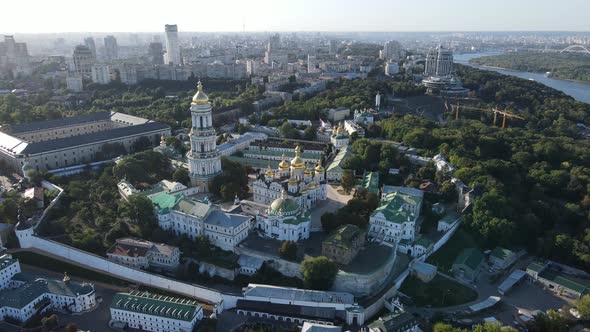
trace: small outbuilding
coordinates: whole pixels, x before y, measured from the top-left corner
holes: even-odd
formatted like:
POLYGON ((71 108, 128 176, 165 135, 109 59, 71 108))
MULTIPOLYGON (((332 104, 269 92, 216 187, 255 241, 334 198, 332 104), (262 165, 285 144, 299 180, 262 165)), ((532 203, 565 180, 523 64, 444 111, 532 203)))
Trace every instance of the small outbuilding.
POLYGON ((476 279, 480 271, 484 261, 484 257, 483 253, 479 250, 475 248, 468 248, 463 250, 459 256, 455 260, 452 266, 452 270, 455 276, 466 279, 472 281, 476 279))
POLYGON ((489 260, 493 268, 497 270, 502 270, 507 269, 511 265, 517 260, 517 255, 512 251, 508 249, 500 247, 497 247, 490 253, 489 260))

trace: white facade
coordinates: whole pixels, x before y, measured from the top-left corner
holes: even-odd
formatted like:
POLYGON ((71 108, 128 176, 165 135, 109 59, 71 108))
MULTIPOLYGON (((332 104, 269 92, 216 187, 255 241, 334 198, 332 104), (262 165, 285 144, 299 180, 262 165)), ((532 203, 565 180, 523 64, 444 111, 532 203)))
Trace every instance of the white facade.
POLYGON ((179 264, 180 252, 177 247, 162 244, 158 244, 143 240, 128 238, 122 238, 116 240, 115 244, 111 247, 107 253, 108 258, 116 262, 130 267, 146 269, 149 268, 160 268, 170 270, 176 270, 179 264))
POLYGON ((96 64, 92 66, 91 71, 91 76, 93 83, 100 84, 109 84, 111 80, 110 69, 108 65, 104 64, 96 64))
POLYGON ((269 167, 252 185, 254 202, 268 205, 280 197, 285 190, 287 197, 293 199, 302 208, 308 209, 327 198, 327 184, 325 180, 325 170, 319 159, 315 168, 306 167, 304 160, 300 157, 301 151, 298 145, 295 150, 296 155, 288 164, 284 153, 276 171, 269 167))
POLYGON ((65 312, 75 313, 79 313, 90 310, 96 306, 95 291, 93 284, 72 282, 66 274, 63 280, 55 280, 40 278, 30 282, 26 282, 18 280, 14 280, 11 284, 14 288, 3 291, 0 295, 0 320, 4 320, 8 317, 15 319, 21 322, 25 322, 38 313, 44 312, 49 309, 65 312))
POLYGON ((399 74, 399 64, 396 62, 386 62, 385 69, 385 75, 389 76, 393 76, 399 74))
POLYGON ((422 205, 423 191, 410 192, 405 190, 399 190, 387 194, 383 197, 380 206, 371 214, 369 222, 370 228, 368 234, 369 239, 395 248, 399 244, 398 250, 413 252, 413 243, 416 238, 416 223, 419 217, 422 205))
POLYGON ((178 30, 177 25, 165 25, 166 42, 166 46, 165 63, 167 64, 180 65, 181 63, 180 48, 178 40, 178 30))
POLYGON ((250 226, 251 217, 225 212, 212 205, 208 200, 202 201, 188 199, 180 195, 171 195, 166 193, 162 193, 151 198, 156 207, 159 226, 163 229, 172 231, 178 235, 184 234, 190 238, 195 239, 200 236, 206 236, 213 245, 228 251, 233 251, 238 244, 247 237, 250 226))
POLYGON ((208 192, 211 182, 215 176, 222 173, 220 155, 216 145, 216 135, 213 126, 213 121, 211 107, 207 96, 203 91, 201 83, 199 82, 197 92, 193 98, 190 109, 191 111, 192 127, 189 134, 191 146, 191 150, 187 154, 190 178, 193 186, 200 187, 202 192, 208 192))
POLYGON ((134 291, 130 293, 117 293, 114 297, 110 307, 111 323, 118 323, 136 329, 146 331, 163 332, 182 332, 193 331, 194 327, 203 317, 203 309, 196 301, 192 300, 182 299, 145 292, 134 291))
POLYGON ((83 82, 82 77, 76 76, 70 76, 66 77, 66 85, 67 89, 73 92, 82 92, 83 90, 83 82))
POLYGON ((20 265, 17 259, 13 259, 11 255, 5 254, 0 257, 0 290, 5 289, 8 287, 14 275, 21 272, 20 265))
POLYGON ((265 236, 282 241, 297 241, 309 238, 311 223, 311 217, 309 212, 301 208, 297 202, 291 198, 288 198, 283 190, 283 194, 271 204, 266 212, 266 216, 260 214, 257 218, 256 228, 265 236))
POLYGON ((424 76, 433 76, 442 77, 451 75, 453 71, 453 55, 451 50, 447 49, 444 46, 440 45, 439 46, 429 51, 426 58, 425 69, 424 76))
POLYGON ((338 150, 345 147, 349 145, 350 139, 349 140, 349 135, 342 124, 341 122, 338 127, 336 127, 332 130, 332 134, 330 137, 330 141, 333 146, 338 150))
POLYGON ((380 57, 385 60, 388 61, 395 61, 395 62, 399 61, 401 52, 402 50, 400 43, 396 41, 389 41, 384 44, 384 48, 381 52, 380 57))

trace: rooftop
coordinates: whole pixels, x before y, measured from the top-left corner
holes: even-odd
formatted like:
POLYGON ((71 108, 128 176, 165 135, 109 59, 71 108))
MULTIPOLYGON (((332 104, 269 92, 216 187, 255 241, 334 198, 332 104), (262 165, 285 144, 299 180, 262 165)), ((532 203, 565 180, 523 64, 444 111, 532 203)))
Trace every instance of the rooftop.
POLYGON ((473 270, 477 269, 480 263, 483 261, 484 257, 483 253, 479 250, 475 248, 468 248, 463 250, 459 256, 457 257, 453 263, 453 265, 457 264, 461 264, 465 265, 473 270))
POLYGON ((351 154, 348 148, 349 147, 343 147, 338 153, 330 165, 327 169, 327 172, 337 172, 342 171, 342 169, 341 165, 344 160, 351 154))
POLYGON ((107 111, 99 112, 68 117, 52 120, 45 120, 11 125, 9 131, 10 133, 15 134, 49 129, 75 125, 92 122, 103 121, 109 120, 111 116, 111 112, 107 111))
POLYGON ((5 306, 13 308, 20 309, 31 303, 34 300, 45 294, 53 294, 63 296, 75 297, 79 294, 88 294, 94 291, 94 286, 91 284, 83 283, 79 283, 71 281, 66 282, 59 280, 55 280, 39 278, 31 282, 27 283, 21 287, 0 292, 0 306, 5 306))
POLYGON ((204 221, 207 224, 228 228, 234 228, 238 227, 244 223, 246 223, 252 218, 250 217, 226 212, 218 210, 212 210, 204 221))
POLYGON ((331 320, 335 318, 335 308, 317 307, 283 304, 245 300, 239 299, 237 302, 237 308, 240 309, 256 311, 282 315, 309 318, 319 318, 331 320))
POLYGON ((398 311, 379 318, 368 326, 371 332, 372 331, 388 332, 393 331, 407 331, 411 329, 411 327, 418 325, 418 321, 413 315, 407 312, 400 312, 398 311))
POLYGON ((489 254, 493 257, 503 260, 508 258, 515 254, 514 253, 514 252, 508 249, 500 247, 497 247, 489 254))
POLYGON ((192 321, 196 314, 202 309, 195 300, 183 299, 169 296, 154 294, 147 292, 133 291, 129 293, 117 293, 113 298, 110 308, 152 315, 167 318, 185 321, 192 321))
POLYGON ((358 237, 363 236, 363 231, 358 227, 354 225, 347 224, 340 227, 337 230, 330 234, 328 238, 323 243, 328 243, 337 246, 345 248, 351 248, 354 242, 358 237))
POLYGON ((364 189, 368 191, 369 192, 377 194, 379 191, 379 173, 377 172, 367 172, 369 173, 365 173, 362 181, 359 187, 360 189, 364 189))
POLYGON ((346 304, 354 304, 354 296, 349 293, 341 292, 319 291, 276 286, 255 284, 250 284, 245 288, 244 295, 246 296, 267 298, 284 299, 294 301, 305 301, 323 303, 346 304))
POLYGON ((548 268, 543 270, 539 273, 539 277, 553 282, 565 288, 581 294, 586 294, 590 293, 590 280, 575 277, 558 271, 550 268, 548 268))
POLYGON ((422 196, 412 195, 399 191, 395 191, 386 195, 382 200, 380 205, 372 214, 372 216, 382 212, 388 222, 401 223, 413 221, 418 217, 419 211, 415 213, 411 209, 407 209, 406 206, 420 206, 422 202, 422 196))
POLYGON ((0 257, 0 270, 3 270, 8 267, 15 263, 19 262, 18 261, 17 259, 13 259, 11 255, 5 254, 1 256, 0 257))
POLYGON ((116 128, 109 130, 97 132, 75 136, 75 138, 70 137, 30 143, 20 152, 26 154, 33 154, 62 149, 114 139, 131 135, 135 135, 151 131, 169 129, 170 127, 165 124, 157 122, 151 122, 143 124, 116 128))

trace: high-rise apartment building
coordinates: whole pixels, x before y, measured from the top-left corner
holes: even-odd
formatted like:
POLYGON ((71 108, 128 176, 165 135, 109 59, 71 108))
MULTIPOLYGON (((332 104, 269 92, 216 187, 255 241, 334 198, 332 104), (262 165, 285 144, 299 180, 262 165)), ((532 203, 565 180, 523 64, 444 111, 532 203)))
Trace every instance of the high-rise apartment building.
POLYGON ((96 46, 95 41, 93 37, 88 37, 84 39, 84 45, 90 49, 92 53, 94 58, 96 59, 96 46))
POLYGON ((166 50, 165 63, 167 64, 180 65, 181 63, 180 48, 178 38, 178 30, 177 25, 165 25, 166 43, 166 50))
POLYGON ((109 62, 118 58, 118 48, 117 41, 115 37, 111 35, 109 35, 104 38, 105 53, 105 57, 109 62))
POLYGON ((156 65, 163 64, 164 64, 163 50, 163 46, 161 42, 151 42, 149 45, 149 56, 152 64, 156 65))
POLYGON ((451 75, 453 71, 453 56, 452 51, 448 49, 441 45, 430 50, 429 51, 426 58, 425 69, 424 75, 429 76, 439 76, 437 77, 447 76, 451 75))
POLYGON ((91 75, 91 68, 94 62, 95 61, 91 50, 87 46, 83 45, 79 45, 75 47, 73 54, 74 71, 79 75, 90 77, 91 75))
POLYGON ((400 43, 396 41, 389 41, 384 44, 384 48, 381 52, 380 57, 385 60, 388 61, 393 61, 398 62, 400 59, 400 54, 402 49, 400 43))

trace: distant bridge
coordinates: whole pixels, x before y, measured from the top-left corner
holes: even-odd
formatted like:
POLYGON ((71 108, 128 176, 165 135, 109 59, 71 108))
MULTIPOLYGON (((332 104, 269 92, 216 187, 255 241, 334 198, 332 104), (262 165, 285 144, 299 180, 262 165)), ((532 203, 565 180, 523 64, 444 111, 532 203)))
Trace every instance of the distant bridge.
POLYGON ((581 53, 585 53, 590 55, 590 49, 582 45, 572 45, 570 46, 569 46, 560 51, 560 54, 566 52, 572 52, 581 53))

